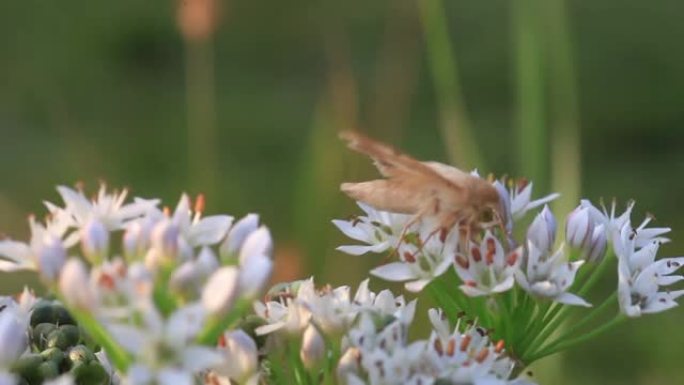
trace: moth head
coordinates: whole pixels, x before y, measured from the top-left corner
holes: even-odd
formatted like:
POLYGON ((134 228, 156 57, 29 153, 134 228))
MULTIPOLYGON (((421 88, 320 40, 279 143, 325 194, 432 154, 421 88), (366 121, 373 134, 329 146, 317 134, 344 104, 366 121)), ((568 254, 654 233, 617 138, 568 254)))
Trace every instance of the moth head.
POLYGON ((485 180, 481 180, 481 182, 477 183, 474 189, 474 202, 479 214, 479 220, 482 222, 504 222, 506 218, 505 210, 499 193, 495 187, 485 180))

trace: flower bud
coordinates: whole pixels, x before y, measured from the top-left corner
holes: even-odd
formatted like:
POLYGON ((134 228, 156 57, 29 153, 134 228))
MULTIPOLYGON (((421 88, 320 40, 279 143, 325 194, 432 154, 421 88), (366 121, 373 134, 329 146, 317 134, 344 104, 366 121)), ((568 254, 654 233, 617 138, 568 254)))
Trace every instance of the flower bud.
POLYGON ((81 230, 81 244, 84 255, 90 262, 97 263, 106 258, 108 254, 109 244, 109 233, 103 223, 95 219, 91 219, 81 230))
POLYGON ((249 298, 255 298, 259 296, 265 288, 270 279, 273 266, 273 263, 269 257, 262 255, 255 255, 250 257, 241 268, 239 280, 240 280, 240 291, 242 296, 249 298))
POLYGON ((231 266, 227 266, 221 268, 211 275, 206 283, 202 292, 202 303, 205 309, 212 315, 221 315, 230 310, 234 301, 238 295, 239 283, 239 272, 237 268, 231 266))
POLYGON ((146 219, 137 220, 129 223, 123 236, 123 248, 124 256, 129 260, 141 258, 149 247, 150 241, 150 235, 154 222, 146 218, 146 219))
POLYGON ((61 273, 59 281, 59 289, 65 300, 70 306, 74 306, 83 309, 91 309, 95 307, 95 295, 89 283, 89 275, 85 265, 80 259, 70 258, 66 263, 61 273))
POLYGON ((244 264, 247 259, 254 255, 265 255, 267 256, 271 254, 273 244, 270 232, 267 227, 263 226, 250 233, 245 240, 240 250, 239 261, 240 259, 240 264, 244 264))
POLYGON ((599 225, 594 228, 589 247, 586 248, 584 254, 584 258, 590 262, 598 263, 602 260, 605 254, 607 247, 607 237, 604 225, 599 225))
POLYGON ((594 230, 594 223, 591 219, 589 209, 584 207, 578 207, 569 214, 567 218, 566 229, 566 240, 571 247, 583 249, 587 247, 591 241, 594 230))
POLYGON ((0 368, 4 368, 8 367, 24 353, 28 347, 28 338, 26 330, 27 326, 15 312, 17 309, 6 308, 0 315, 0 347, 0 368))
POLYGON ((53 281, 57 279, 66 259, 66 250, 62 242, 58 237, 52 236, 48 236, 40 248, 37 254, 37 263, 40 276, 49 281, 53 281))
POLYGON ((218 366, 214 369, 217 373, 230 378, 239 384, 246 383, 249 378, 257 371, 258 365, 257 346, 253 339, 243 331, 238 329, 230 332, 226 332, 219 341, 219 348, 226 359, 218 366))
POLYGON ((536 216, 533 222, 530 226, 527 233, 527 237, 538 249, 547 251, 551 249, 555 243, 556 229, 557 226, 555 218, 548 206, 545 206, 541 213, 536 216))
POLYGON ((339 361, 336 371, 337 379, 340 384, 348 385, 347 377, 351 374, 359 372, 359 361, 360 353, 357 348, 352 347, 347 349, 342 356, 339 361))
POLYGON ((180 293, 182 295, 191 297, 194 296, 201 284, 201 273, 198 269, 197 263, 194 261, 186 261, 174 270, 169 280, 169 289, 176 293, 180 293))
POLYGON ((163 257, 173 260, 176 259, 179 247, 179 238, 180 230, 178 226, 168 220, 161 220, 153 228, 151 234, 151 241, 152 247, 160 251, 163 257))
POLYGON ((302 345, 300 351, 300 357, 305 367, 310 370, 317 369, 322 362, 323 364, 326 354, 326 349, 325 342, 318 330, 313 324, 310 324, 305 330, 302 339, 302 345))
POLYGON ((259 216, 255 214, 249 214, 237 222, 236 222, 219 248, 219 254, 222 259, 231 258, 236 255, 249 235, 257 229, 259 220, 259 216))

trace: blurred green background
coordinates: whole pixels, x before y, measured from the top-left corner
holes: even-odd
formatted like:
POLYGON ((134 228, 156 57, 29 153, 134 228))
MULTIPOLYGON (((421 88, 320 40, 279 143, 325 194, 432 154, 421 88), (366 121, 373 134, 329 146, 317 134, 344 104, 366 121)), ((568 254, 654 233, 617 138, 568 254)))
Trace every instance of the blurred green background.
MULTIPOLYGON (((257 211, 271 228, 276 242, 277 279, 291 279, 316 274, 318 283, 357 284, 381 257, 355 258, 333 251, 344 240, 329 222, 358 212, 338 191, 339 182, 374 176, 368 161, 344 149, 335 134, 341 129, 358 127, 421 158, 446 161, 500 175, 533 177, 539 195, 557 189, 565 194, 557 208, 567 211, 579 198, 637 200, 637 220, 647 211, 657 216, 657 224, 671 226, 673 242, 662 249, 664 255, 682 254, 684 221, 679 204, 684 193, 684 108, 684 52, 682 48, 684 3, 678 1, 594 0, 590 1, 532 0, 451 1, 447 0, 307 1, 221 1, 208 19, 202 16, 205 1, 114 1, 107 2, 23 0, 0 3, 0 180, 0 230, 14 238, 27 236, 26 214, 42 214, 41 200, 58 200, 54 186, 82 181, 93 192, 101 180, 115 187, 128 186, 136 196, 163 198, 172 207, 182 192, 207 194, 207 213, 227 212, 236 215, 257 211)), ((667 313, 638 319, 581 348, 542 365, 537 377, 543 384, 683 384, 684 311, 677 309, 667 313)), ((18 276, 0 276, 2 292, 16 292, 23 285, 18 276)))

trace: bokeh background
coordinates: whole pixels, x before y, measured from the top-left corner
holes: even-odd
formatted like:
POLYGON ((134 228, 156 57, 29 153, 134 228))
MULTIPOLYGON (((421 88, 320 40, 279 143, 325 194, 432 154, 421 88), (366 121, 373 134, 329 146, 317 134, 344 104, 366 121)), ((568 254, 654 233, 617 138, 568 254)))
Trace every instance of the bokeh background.
MULTIPOLYGON (((344 149, 335 134, 341 129, 356 127, 422 158, 449 162, 497 175, 526 176, 534 180, 537 194, 558 190, 565 194, 556 207, 567 212, 579 198, 637 200, 637 216, 654 213, 657 224, 671 226, 673 242, 662 249, 664 255, 684 255, 684 217, 681 204, 684 193, 684 97, 683 2, 676 0, 506 0, 472 1, 443 0, 309 1, 221 0, 149 1, 1 1, 0 5, 0 229, 10 237, 26 237, 28 213, 43 214, 42 200, 58 200, 54 185, 82 183, 93 192, 101 180, 114 187, 130 186, 133 195, 162 198, 173 207, 181 192, 207 194, 208 212, 259 213, 276 238, 277 280, 316 276, 318 282, 356 285, 382 257, 349 257, 333 250, 344 241, 329 222, 359 211, 337 191, 340 181, 364 179, 375 174, 367 160, 344 149)), ((677 310, 638 319, 581 348, 542 363, 536 376, 542 384, 684 384, 684 310, 677 310)), ((0 276, 0 292, 17 292, 31 275, 0 276)))

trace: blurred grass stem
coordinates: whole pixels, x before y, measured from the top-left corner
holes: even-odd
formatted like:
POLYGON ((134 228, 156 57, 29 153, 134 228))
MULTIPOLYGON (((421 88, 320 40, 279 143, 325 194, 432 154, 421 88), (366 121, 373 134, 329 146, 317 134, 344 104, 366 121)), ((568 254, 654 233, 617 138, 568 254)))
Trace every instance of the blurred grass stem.
POLYGON ((444 6, 441 0, 418 0, 418 5, 427 47, 428 62, 439 106, 441 132, 446 148, 449 161, 463 168, 468 169, 476 166, 484 168, 483 160, 474 139, 471 124, 468 118, 459 80, 457 75, 458 67, 450 40, 444 6))
POLYGON ((545 192, 548 188, 548 152, 547 135, 544 119, 544 93, 542 48, 540 42, 541 30, 538 0, 516 0, 513 4, 513 23, 514 29, 517 89, 517 107, 518 149, 520 172, 526 177, 532 180, 545 192))
POLYGON ((216 145, 218 141, 216 122, 214 76, 214 55, 211 38, 186 41, 186 84, 188 151, 189 179, 191 186, 210 196, 216 196, 216 183, 218 176, 216 165, 218 161, 216 145))

